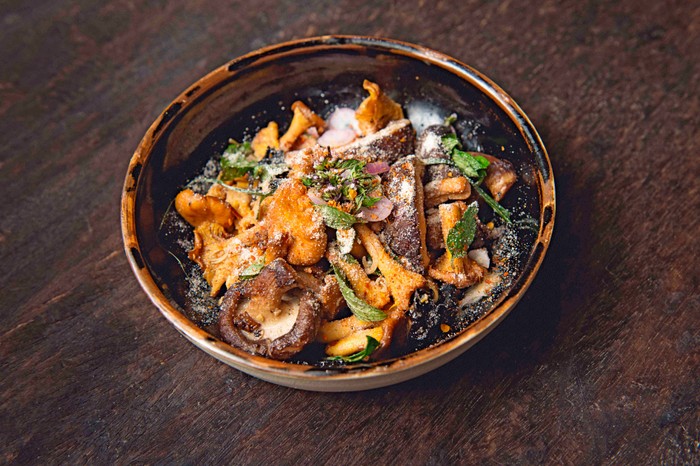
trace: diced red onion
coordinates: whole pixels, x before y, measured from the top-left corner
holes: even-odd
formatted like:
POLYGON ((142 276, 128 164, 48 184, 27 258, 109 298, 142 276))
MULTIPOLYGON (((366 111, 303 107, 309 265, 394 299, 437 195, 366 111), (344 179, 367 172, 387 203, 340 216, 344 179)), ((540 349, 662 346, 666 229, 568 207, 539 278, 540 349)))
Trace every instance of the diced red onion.
POLYGON ((383 220, 387 218, 393 209, 393 203, 385 197, 382 198, 370 208, 363 207, 356 216, 357 218, 371 222, 375 222, 383 220))
POLYGON ((307 195, 313 204, 320 205, 327 205, 327 202, 322 199, 315 191, 316 190, 307 190, 307 195))
POLYGON ((328 123, 329 129, 352 129, 356 134, 360 134, 359 127, 355 115, 355 110, 345 107, 339 107, 333 112, 331 114, 328 119, 328 123))
POLYGON ((365 167, 366 173, 373 175, 380 174, 388 171, 390 168, 388 162, 376 162, 368 163, 365 167))
POLYGON ((337 147, 348 144, 356 139, 356 133, 351 129, 327 129, 317 142, 318 144, 325 147, 337 147))

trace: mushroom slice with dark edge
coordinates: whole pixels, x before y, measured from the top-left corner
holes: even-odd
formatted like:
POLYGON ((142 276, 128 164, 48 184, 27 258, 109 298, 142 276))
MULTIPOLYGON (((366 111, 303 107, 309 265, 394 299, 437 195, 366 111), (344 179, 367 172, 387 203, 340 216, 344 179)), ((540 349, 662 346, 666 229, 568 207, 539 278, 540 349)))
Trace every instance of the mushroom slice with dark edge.
POLYGON ((382 241, 398 258, 401 264, 413 271, 422 274, 429 262, 426 245, 426 226, 424 214, 423 187, 422 183, 423 167, 422 163, 414 156, 409 156, 401 159, 392 165, 383 183, 386 196, 393 204, 393 208, 387 219, 386 226, 380 235, 382 241))
POLYGON ((408 118, 390 121, 386 127, 377 132, 356 140, 349 144, 331 149, 331 157, 342 159, 354 159, 369 162, 383 162, 392 163, 401 157, 413 153, 415 138, 415 132, 408 118))
POLYGON ((280 360, 287 359, 301 351, 307 344, 315 339, 320 323, 322 312, 322 305, 313 292, 302 284, 293 268, 282 259, 276 259, 265 267, 255 278, 239 282, 227 291, 222 301, 219 325, 223 339, 232 345, 248 352, 280 360))

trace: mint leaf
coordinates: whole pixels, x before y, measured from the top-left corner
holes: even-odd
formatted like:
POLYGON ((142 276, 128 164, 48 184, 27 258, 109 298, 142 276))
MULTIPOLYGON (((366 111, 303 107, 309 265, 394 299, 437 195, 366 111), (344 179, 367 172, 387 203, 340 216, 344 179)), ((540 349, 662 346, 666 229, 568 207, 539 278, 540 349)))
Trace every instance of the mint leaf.
POLYGON ((367 336, 367 342, 366 347, 362 350, 356 353, 346 356, 337 356, 325 358, 328 360, 335 361, 342 361, 348 363, 360 362, 371 355, 380 345, 379 341, 368 335, 367 336))
POLYGON ((506 221, 506 223, 511 223, 510 212, 502 206, 479 186, 474 182, 471 179, 470 182, 474 188, 484 200, 494 211, 498 215, 506 221))
POLYGON ((335 229, 346 229, 352 227, 353 224, 358 222, 359 220, 354 216, 329 205, 314 205, 314 207, 320 210, 325 224, 329 227, 335 229))
POLYGON ((350 286, 341 270, 334 265, 331 264, 342 295, 351 311, 359 320, 367 322, 381 321, 387 317, 386 313, 375 307, 370 305, 357 296, 350 286))
POLYGON ((459 139, 456 134, 452 133, 441 137, 441 142, 443 146, 448 154, 452 152, 456 148, 461 148, 461 143, 459 139))
POLYGON ((462 217, 449 232, 446 241, 446 245, 452 257, 463 257, 467 255, 467 249, 474 239, 476 231, 477 223, 476 216, 478 212, 478 206, 473 202, 464 213, 462 217))
POLYGON ((222 155, 220 162, 222 170, 222 174, 221 178, 225 181, 229 181, 241 177, 247 173, 253 171, 258 164, 254 161, 247 160, 247 157, 253 153, 250 142, 239 143, 230 139, 230 143, 222 155))
POLYGON ((462 151, 458 149, 452 149, 452 159, 457 167, 469 178, 479 178, 485 173, 485 169, 489 166, 489 161, 484 157, 479 155, 474 156, 468 152, 462 151))

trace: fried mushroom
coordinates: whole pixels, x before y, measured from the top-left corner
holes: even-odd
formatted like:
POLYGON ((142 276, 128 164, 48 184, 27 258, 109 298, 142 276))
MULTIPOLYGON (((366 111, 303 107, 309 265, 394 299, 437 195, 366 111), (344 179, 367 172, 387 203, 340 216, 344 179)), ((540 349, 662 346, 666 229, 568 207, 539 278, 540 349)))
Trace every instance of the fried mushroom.
POLYGON ((232 345, 248 352, 280 360, 288 359, 299 352, 309 343, 315 339, 321 319, 322 305, 311 289, 303 286, 293 268, 282 259, 277 259, 265 267, 255 278, 239 282, 227 291, 222 301, 219 327, 223 339, 232 345))

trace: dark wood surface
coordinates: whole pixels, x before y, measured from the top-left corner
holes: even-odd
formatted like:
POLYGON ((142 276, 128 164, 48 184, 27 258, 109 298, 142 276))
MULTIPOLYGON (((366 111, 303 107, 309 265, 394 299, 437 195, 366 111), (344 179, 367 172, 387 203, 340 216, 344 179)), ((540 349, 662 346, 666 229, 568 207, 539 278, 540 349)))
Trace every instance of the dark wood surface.
POLYGON ((4 200, 0 205, 0 463, 123 463, 536 464, 700 464, 700 320, 698 215, 700 211, 700 3, 687 1, 450 2, 320 2, 86 1, 7 1, 0 5, 0 183, 4 200), (484 72, 511 93, 533 120, 548 148, 556 175, 558 207, 554 240, 539 276, 519 306, 494 332, 457 360, 421 378, 388 388, 359 393, 326 394, 297 391, 264 383, 219 363, 187 342, 162 318, 139 287, 123 254, 119 223, 119 199, 128 160, 145 130, 172 98, 206 72, 247 51, 279 41, 326 33, 381 35, 418 43, 446 52, 484 72))

